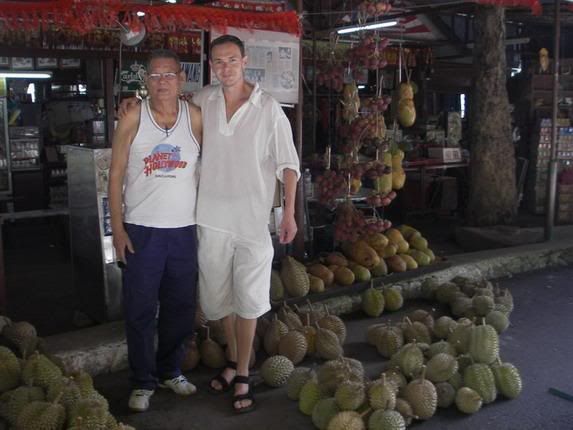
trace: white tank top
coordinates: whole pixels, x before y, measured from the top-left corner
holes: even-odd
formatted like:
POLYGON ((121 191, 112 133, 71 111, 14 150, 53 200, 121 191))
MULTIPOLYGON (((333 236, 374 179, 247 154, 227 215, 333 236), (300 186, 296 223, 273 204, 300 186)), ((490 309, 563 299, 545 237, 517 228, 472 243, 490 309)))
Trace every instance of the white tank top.
POLYGON ((124 198, 124 222, 148 227, 165 228, 177 228, 195 224, 200 147, 192 131, 187 103, 179 101, 178 115, 174 126, 170 129, 163 128, 158 125, 152 115, 148 99, 142 103, 138 131, 131 145, 125 179, 124 198))

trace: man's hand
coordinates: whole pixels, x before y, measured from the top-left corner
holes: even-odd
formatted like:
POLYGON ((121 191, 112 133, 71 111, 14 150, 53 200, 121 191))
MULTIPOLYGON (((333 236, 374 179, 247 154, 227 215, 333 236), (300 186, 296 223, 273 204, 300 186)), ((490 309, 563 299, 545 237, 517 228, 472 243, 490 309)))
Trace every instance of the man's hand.
POLYGON ((285 213, 281 222, 279 229, 279 239, 281 244, 287 244, 293 241, 297 232, 297 227, 296 222, 294 218, 294 213, 288 213, 290 214, 285 213))
POLYGON ((119 119, 123 119, 129 110, 141 102, 139 98, 133 97, 129 97, 131 98, 124 98, 121 102, 119 106, 117 111, 117 115, 119 119))
POLYGON ((113 245, 115 249, 118 260, 127 265, 125 252, 126 248, 131 254, 135 253, 133 246, 129 237, 127 233, 123 228, 113 229, 113 245))

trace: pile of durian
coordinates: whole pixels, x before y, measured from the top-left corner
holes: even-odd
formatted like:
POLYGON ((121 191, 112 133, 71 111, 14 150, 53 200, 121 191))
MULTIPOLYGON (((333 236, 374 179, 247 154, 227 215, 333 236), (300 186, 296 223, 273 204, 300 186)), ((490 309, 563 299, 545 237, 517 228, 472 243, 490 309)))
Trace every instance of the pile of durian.
MULTIPOLYGON (((366 334, 367 342, 375 347, 381 356, 389 360, 383 372, 373 381, 366 377, 362 363, 354 359, 341 356, 332 359, 317 367, 295 367, 292 361, 282 355, 271 357, 262 366, 261 373, 265 381, 272 386, 286 385, 287 396, 298 403, 300 412, 311 417, 317 429, 328 430, 403 430, 415 420, 427 420, 434 416, 439 408, 453 407, 465 414, 473 414, 500 396, 510 399, 517 397, 522 389, 521 375, 515 365, 501 361, 499 335, 509 324, 509 316, 513 308, 513 298, 508 291, 494 291, 492 284, 485 280, 477 282, 461 277, 457 277, 442 285, 431 279, 425 282, 422 288, 426 297, 450 305, 457 320, 445 315, 435 319, 430 312, 420 309, 410 312, 401 323, 381 323, 370 326, 366 334)), ((374 303, 381 303, 379 294, 374 303)))
POLYGON ((24 321, 12 323, 7 317, 0 316, 0 340, 4 346, 0 346, 0 428, 3 419, 10 429, 21 430, 135 430, 131 427, 118 423, 110 413, 107 400, 94 388, 91 376, 83 371, 68 374, 59 360, 42 353, 43 349, 42 341, 38 336, 34 326, 24 321))

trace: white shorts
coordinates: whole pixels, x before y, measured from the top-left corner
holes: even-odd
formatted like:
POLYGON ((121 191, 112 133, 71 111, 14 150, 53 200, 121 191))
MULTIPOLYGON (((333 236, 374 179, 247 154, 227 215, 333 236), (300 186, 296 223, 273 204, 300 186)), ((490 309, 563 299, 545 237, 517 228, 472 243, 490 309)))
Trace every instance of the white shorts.
POLYGON ((271 309, 270 302, 270 280, 274 251, 270 236, 263 242, 248 241, 232 234, 204 227, 198 226, 199 295, 201 308, 208 320, 217 320, 234 313, 245 319, 255 319, 267 312, 271 309))

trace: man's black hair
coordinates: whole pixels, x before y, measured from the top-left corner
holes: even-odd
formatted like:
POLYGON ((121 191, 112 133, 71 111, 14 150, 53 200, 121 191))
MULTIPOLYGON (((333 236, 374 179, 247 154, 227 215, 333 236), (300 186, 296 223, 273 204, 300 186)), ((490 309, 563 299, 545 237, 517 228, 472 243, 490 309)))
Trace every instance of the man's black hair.
POLYGON ((212 52, 214 47, 227 43, 231 43, 236 45, 240 50, 242 58, 245 56, 245 47, 243 41, 237 37, 232 35, 224 35, 217 38, 211 42, 209 55, 212 59, 212 52))

